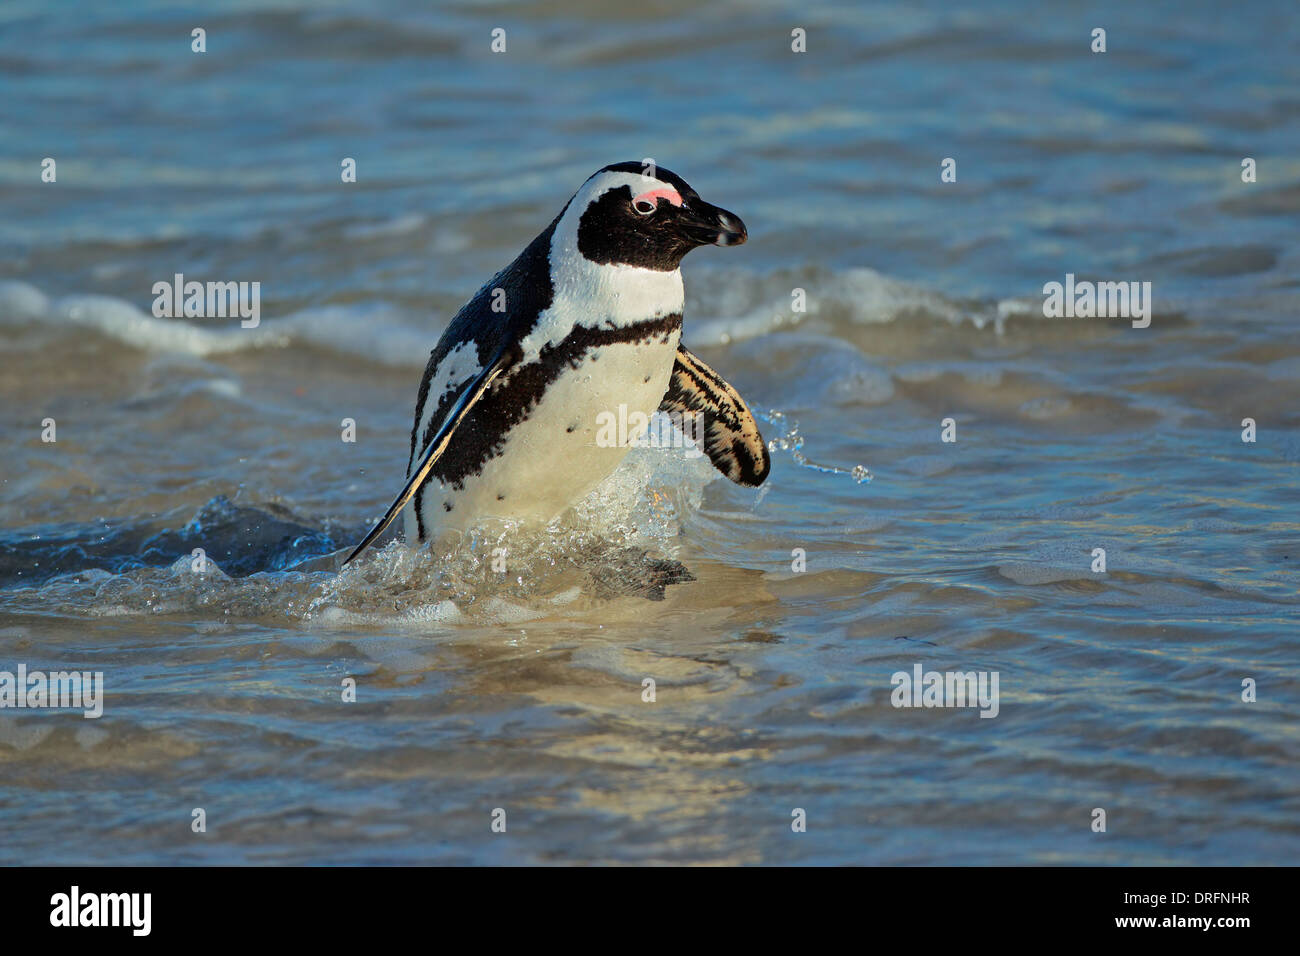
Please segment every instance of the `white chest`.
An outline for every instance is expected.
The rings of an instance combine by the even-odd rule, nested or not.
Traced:
[[[578,325],[600,328],[621,328],[653,318],[682,313],[684,305],[684,288],[680,270],[666,272],[619,264],[597,264],[583,257],[572,243],[557,235],[551,250],[552,304],[540,315],[531,332],[521,340],[525,362],[534,361],[544,346],[561,342]]]
[[[677,330],[644,342],[608,344],[584,354],[577,368],[567,367],[549,386],[531,413],[508,432],[499,454],[485,463],[479,473],[467,477],[459,490],[431,479],[422,496],[422,518],[427,537],[436,539],[449,531],[463,531],[489,518],[500,518],[528,525],[544,525],[585,496],[614,471],[630,449],[624,441],[638,438],[636,431],[623,430],[611,441],[608,421],[646,421],[659,406],[668,387],[681,331]],[[413,505],[408,505],[406,519],[408,542],[419,540]]]

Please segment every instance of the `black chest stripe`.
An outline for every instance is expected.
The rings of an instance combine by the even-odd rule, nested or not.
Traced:
[[[568,204],[510,265],[482,287],[455,315],[432,352],[420,385],[411,435],[407,474],[408,478],[419,455],[459,396],[454,389],[437,396],[429,395],[433,379],[450,353],[463,344],[474,343],[479,365],[484,366],[505,341],[522,339],[534,325],[538,317],[553,304],[553,288],[549,273],[549,251],[556,226],[567,208]],[[419,434],[425,406],[430,399],[438,402],[423,435]],[[499,289],[508,311],[500,312],[493,308]]]
[[[553,288],[549,273],[549,251],[556,226],[568,208],[567,202],[565,207],[511,264],[486,283],[452,319],[429,358],[419,389],[410,441],[407,474],[409,479],[417,459],[469,383],[435,396],[430,394],[432,382],[450,353],[462,344],[474,343],[480,366],[485,365],[504,343],[521,339],[552,304]],[[425,534],[420,508],[422,497],[417,491],[415,507],[419,537],[423,541]],[[428,401],[438,402],[422,435],[419,428]],[[506,313],[493,309],[499,291],[507,305]]]
[[[623,326],[588,327],[576,325],[561,342],[543,347],[535,361],[513,367],[496,382],[489,393],[475,405],[457,430],[452,444],[429,474],[457,490],[462,490],[466,479],[481,472],[484,465],[501,454],[510,429],[529,417],[549,386],[567,370],[578,369],[590,350],[616,344],[638,344],[657,340],[665,345],[682,324],[682,313],[671,314]],[[427,479],[415,496],[415,505],[421,539],[426,535],[421,513]],[[422,449],[432,440],[440,416],[435,413],[421,441]],[[456,401],[463,387],[445,397],[448,404]]]

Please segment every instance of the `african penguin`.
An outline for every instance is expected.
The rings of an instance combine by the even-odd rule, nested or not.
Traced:
[[[583,497],[617,468],[629,447],[601,447],[596,438],[598,416],[624,405],[629,413],[663,411],[702,415],[704,451],[723,474],[739,484],[759,486],[770,471],[769,455],[751,413],[735,390],[680,343],[683,307],[682,257],[697,245],[741,245],[748,235],[740,218],[703,200],[683,179],[664,168],[626,162],[604,167],[589,178],[552,221],[511,264],[486,283],[451,321],[428,360],[416,402],[405,486],[383,517],[346,560],[353,560],[404,510],[407,541],[421,542],[466,529],[486,517],[504,517],[530,524],[549,522]]]

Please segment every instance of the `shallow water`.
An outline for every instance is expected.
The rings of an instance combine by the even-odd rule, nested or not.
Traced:
[[[18,1],[0,12],[0,520],[0,668],[103,670],[104,715],[0,710],[0,862],[1253,863],[1293,863],[1300,848],[1300,739],[1296,581],[1300,389],[1296,231],[1300,176],[1294,4],[1153,4],[1051,16],[1021,1],[964,13],[925,3],[816,8],[795,4],[459,4],[433,14],[420,5],[233,4],[200,23],[164,4],[49,6]],[[763,490],[736,488],[679,450],[642,449],[573,516],[543,536],[490,528],[455,555],[411,554],[395,543],[340,575],[314,559],[352,544],[400,486],[423,359],[453,310],[543,227],[591,170],[650,155],[748,223],[750,244],[689,256],[685,340],[763,412],[775,468]],[[151,286],[174,275],[262,282],[262,321],[153,319]],[[1043,318],[1041,289],[1066,276],[1153,282],[1153,321]],[[1000,711],[894,708],[890,675],[922,669],[998,672]],[[1089,53],[1089,30],[1107,27],[1110,53]],[[39,183],[39,158],[57,158],[58,183]],[[808,54],[789,52],[791,27],[808,29]],[[208,54],[188,52],[194,25],[208,29]],[[958,158],[958,182],[939,182],[940,159]],[[494,26],[507,28],[507,54],[488,52]],[[339,162],[357,159],[358,183],[339,183]],[[1243,156],[1258,159],[1258,182],[1240,181]],[[791,832],[792,808],[807,811],[807,833]]]

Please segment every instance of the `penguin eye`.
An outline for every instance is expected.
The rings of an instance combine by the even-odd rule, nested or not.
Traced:
[[[650,200],[644,199],[637,199],[632,204],[635,211],[639,214],[644,216],[652,214],[657,207],[656,203]]]

